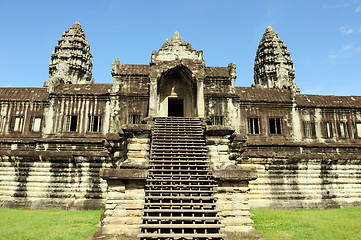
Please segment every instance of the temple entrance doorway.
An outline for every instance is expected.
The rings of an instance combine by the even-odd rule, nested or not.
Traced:
[[[191,78],[191,73],[186,67],[178,66],[167,71],[163,74],[158,83],[158,99],[159,103],[158,107],[158,117],[192,117],[196,116],[196,85],[195,80]]]
[[[184,117],[184,103],[183,99],[179,98],[168,98],[168,116],[171,117]]]

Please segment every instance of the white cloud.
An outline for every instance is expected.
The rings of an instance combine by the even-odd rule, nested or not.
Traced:
[[[356,14],[357,13],[361,12],[361,5],[359,5],[355,10]]]
[[[354,30],[349,26],[341,26],[339,30],[344,34],[350,34],[354,32]]]
[[[340,8],[349,6],[350,3],[348,2],[344,3],[338,4],[324,4],[323,3],[322,8],[327,9],[336,8]]]
[[[329,53],[327,61],[329,62],[333,62],[337,57],[338,56],[334,53],[333,52]]]
[[[352,44],[346,44],[348,45],[343,45],[342,48],[343,51],[347,51],[352,49],[353,48]]]

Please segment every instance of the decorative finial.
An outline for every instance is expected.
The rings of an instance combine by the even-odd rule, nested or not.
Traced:
[[[179,38],[179,32],[177,30],[174,34],[173,38]]]
[[[119,57],[117,56],[116,55],[116,60],[115,61],[120,63]]]
[[[266,32],[274,31],[272,27],[270,26],[269,25],[266,29]]]

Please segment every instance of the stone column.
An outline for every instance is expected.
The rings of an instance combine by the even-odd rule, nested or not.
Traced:
[[[204,79],[199,79],[197,82],[197,111],[198,117],[199,117],[203,118],[204,116],[204,97]]]
[[[150,79],[149,94],[149,117],[153,117],[156,116],[157,112],[157,80],[156,78],[152,78]]]

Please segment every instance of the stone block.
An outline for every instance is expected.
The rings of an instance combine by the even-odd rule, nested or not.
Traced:
[[[237,216],[235,217],[228,217],[224,218],[221,222],[223,222],[221,223],[228,227],[233,226],[248,226],[252,224],[253,224],[253,220],[248,216],[247,217],[241,216]]]
[[[208,152],[211,152],[209,153],[214,152],[216,153],[217,151],[217,146],[213,145],[207,145],[207,148]]]
[[[228,152],[229,148],[228,145],[218,145],[217,148],[218,153],[224,152]]]
[[[236,202],[228,203],[223,202],[223,203],[218,204],[218,201],[217,203],[217,210],[224,211],[230,211],[249,210],[246,208],[244,208],[244,202],[243,204],[241,203]]]

